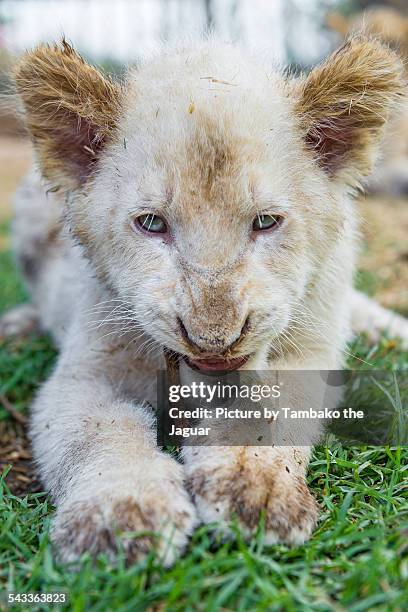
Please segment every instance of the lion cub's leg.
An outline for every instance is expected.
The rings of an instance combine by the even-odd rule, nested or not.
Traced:
[[[39,328],[39,315],[37,307],[32,304],[22,304],[6,312],[6,313],[0,317],[0,341],[13,336],[23,336]]]
[[[74,560],[87,551],[93,556],[103,552],[114,558],[121,542],[128,562],[136,561],[150,550],[155,548],[165,564],[170,564],[185,545],[196,523],[195,510],[184,487],[182,465],[157,448],[153,425],[153,417],[147,408],[119,399],[106,382],[107,374],[99,377],[82,365],[65,362],[63,354],[58,368],[42,389],[34,404],[31,429],[35,457],[45,485],[51,491],[57,507],[51,530],[51,537],[61,558],[66,561]]]
[[[32,170],[24,179],[15,196],[12,240],[17,264],[33,303],[22,304],[3,314],[0,318],[0,339],[12,336],[21,336],[37,329],[45,327],[43,314],[45,304],[54,298],[53,293],[55,283],[49,282],[50,269],[62,249],[62,242],[60,238],[61,225],[60,220],[60,204],[52,194],[47,195],[42,180],[36,171]]]
[[[408,320],[402,316],[392,311],[381,306],[374,300],[355,289],[352,294],[351,311],[351,321],[353,332],[357,334],[364,332],[368,335],[371,341],[375,342],[379,340],[381,333],[385,332],[391,337],[400,338],[404,348],[408,348]]]
[[[324,425],[318,420],[296,420],[286,419],[284,410],[279,410],[279,416],[269,422],[270,430],[269,446],[191,446],[183,449],[188,488],[196,505],[199,517],[206,523],[220,520],[225,530],[235,516],[244,535],[250,537],[257,529],[263,515],[266,543],[286,542],[292,544],[300,544],[309,538],[317,522],[318,516],[318,507],[306,484],[306,473],[311,451],[311,445],[319,441]],[[256,365],[263,383],[271,386],[278,380],[280,391],[279,402],[274,408],[289,407],[295,409],[322,405],[322,401],[336,402],[337,390],[328,386],[326,378],[321,376],[322,364],[335,363],[335,357],[328,358],[308,362],[311,372],[298,372],[299,364],[294,361],[276,362],[269,378],[260,360]],[[213,441],[239,442],[248,439],[247,444],[254,444],[254,430],[251,422],[242,420],[243,429],[238,421],[222,420],[213,422]],[[251,378],[246,378],[246,384],[251,384]],[[257,409],[262,411],[262,407],[257,403]],[[275,377],[279,370],[279,380]]]

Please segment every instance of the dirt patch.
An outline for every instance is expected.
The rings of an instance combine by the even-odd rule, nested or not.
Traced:
[[[371,273],[375,281],[375,297],[385,306],[406,311],[408,306],[408,199],[382,198],[363,198],[361,204],[361,213],[364,220],[362,227],[365,242],[359,262],[359,267]]]
[[[13,197],[16,190],[22,178],[28,170],[32,161],[32,150],[31,145],[28,140],[7,135],[0,134],[0,223],[10,218],[11,214]],[[0,239],[0,249],[7,247],[7,239],[3,235]]]
[[[25,173],[28,171],[32,160],[32,148],[31,144],[28,140],[5,135],[0,135],[0,219],[6,218],[10,215],[12,199],[16,189]]]
[[[0,422],[0,438],[1,442],[0,451],[0,474],[11,465],[13,465],[6,478],[6,484],[14,495],[23,496],[30,492],[38,492],[42,490],[41,486],[36,476],[31,454],[30,447],[26,432],[26,426],[21,423],[12,420]]]

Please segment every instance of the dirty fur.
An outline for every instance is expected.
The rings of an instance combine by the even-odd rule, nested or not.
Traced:
[[[384,123],[387,117],[390,101],[397,102],[396,93],[402,98],[404,94],[404,87],[401,79],[402,63],[396,72],[396,57],[386,48],[362,38],[355,37],[348,41],[328,60],[313,71],[301,88],[301,95],[298,111],[305,119],[308,125],[306,141],[315,151],[322,167],[330,174],[338,173],[342,168],[352,169],[353,175],[347,177],[353,186],[357,176],[367,176],[371,171],[374,153],[373,146],[382,134]]]
[[[13,75],[17,89],[26,110],[26,125],[35,145],[40,162],[43,176],[57,186],[68,188],[77,186],[85,180],[96,161],[98,152],[106,140],[111,138],[119,118],[121,94],[120,86],[86,63],[64,39],[60,45],[42,45],[27,55],[15,67]],[[70,166],[69,175],[62,169]]]
[[[233,358],[248,356],[245,369],[341,369],[355,302],[352,283],[358,240],[358,219],[352,199],[354,191],[371,168],[389,111],[401,99],[403,88],[401,62],[395,54],[375,41],[359,37],[350,41],[307,77],[296,80],[263,66],[234,47],[209,40],[192,47],[166,51],[130,73],[121,88],[88,65],[67,45],[39,48],[23,57],[15,70],[16,86],[22,100],[38,163],[17,195],[14,242],[19,260],[31,255],[35,272],[27,278],[39,324],[52,333],[61,351],[55,370],[39,392],[32,407],[31,432],[35,457],[42,480],[58,505],[51,535],[62,557],[71,560],[85,551],[115,554],[118,531],[149,531],[132,545],[125,538],[125,553],[132,562],[153,545],[169,564],[181,553],[197,523],[218,520],[226,530],[234,514],[249,538],[264,515],[267,541],[298,543],[309,537],[317,521],[317,507],[305,483],[310,448],[190,447],[183,450],[184,465],[156,447],[153,407],[156,403],[156,370],[165,366],[163,353],[196,359],[208,354]],[[145,235],[134,226],[136,216],[150,212],[165,217],[169,230],[165,236]],[[281,216],[283,222],[272,232],[254,232],[251,226],[259,213]],[[408,338],[407,323],[400,317],[397,332]],[[389,326],[395,315],[387,312],[379,327]],[[160,545],[150,533],[161,534]]]

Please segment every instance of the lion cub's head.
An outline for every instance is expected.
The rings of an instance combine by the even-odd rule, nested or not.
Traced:
[[[67,220],[76,239],[82,244],[99,277],[130,309],[137,325],[166,347],[183,354],[204,371],[240,367],[249,356],[291,342],[295,328],[311,319],[310,300],[324,300],[330,284],[349,280],[350,238],[355,223],[347,195],[371,169],[374,154],[389,108],[401,93],[400,63],[394,54],[376,42],[354,38],[305,78],[297,80],[266,72],[232,47],[209,43],[158,58],[129,75],[125,85],[112,82],[84,62],[68,44],[52,47],[42,46],[22,59],[15,72],[15,81],[26,110],[26,119],[45,180],[66,196]]]

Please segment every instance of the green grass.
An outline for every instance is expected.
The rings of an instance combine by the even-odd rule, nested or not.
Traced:
[[[68,597],[67,609],[78,611],[166,609],[173,610],[347,610],[351,612],[370,610],[403,610],[408,608],[408,448],[343,447],[338,443],[330,448],[316,448],[310,467],[309,483],[321,507],[321,520],[313,538],[302,547],[291,549],[285,546],[264,547],[262,523],[257,535],[250,544],[244,543],[237,528],[235,541],[219,542],[207,527],[197,530],[185,555],[172,569],[165,570],[153,554],[137,565],[126,567],[121,557],[115,566],[102,556],[95,564],[85,556],[74,571],[57,564],[53,557],[47,533],[53,509],[46,494],[32,494],[20,499],[10,494],[3,477],[0,481],[0,607],[5,604],[6,592],[41,592],[64,591]],[[0,392],[5,393],[18,410],[25,411],[33,394],[41,381],[45,379],[55,359],[55,353],[48,338],[32,336],[24,342],[8,343],[0,348]],[[408,353],[400,350],[394,342],[384,339],[371,349],[364,340],[357,340],[350,349],[349,366],[394,370],[408,367]],[[15,273],[9,255],[0,257],[1,296],[0,311],[24,299],[24,292]],[[20,606],[14,609],[47,610],[49,605]],[[0,407],[0,420],[10,418]]]

